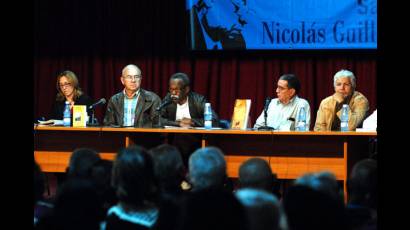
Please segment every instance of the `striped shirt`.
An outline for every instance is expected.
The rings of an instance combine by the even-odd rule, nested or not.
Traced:
[[[140,92],[141,91],[136,92],[132,98],[128,98],[124,89],[123,94],[124,92],[124,111],[123,126],[134,126],[135,114],[137,104]]]

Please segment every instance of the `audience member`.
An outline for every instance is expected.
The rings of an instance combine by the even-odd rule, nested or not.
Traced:
[[[241,230],[245,230],[249,229],[248,226],[245,209],[231,192],[218,188],[214,187],[196,191],[190,194],[185,201],[182,210],[182,214],[179,219],[179,227],[176,229],[185,230],[225,230],[230,229]]]
[[[349,199],[347,207],[347,212],[351,229],[376,229],[377,223],[377,161],[373,159],[365,159],[356,163],[353,168],[347,183],[348,189],[348,197]]]
[[[100,200],[95,186],[91,180],[86,179],[74,178],[66,181],[58,190],[53,211],[51,215],[47,218],[44,218],[39,222],[38,229],[58,229],[65,230],[80,229],[99,230],[104,219],[104,215],[101,200]]]
[[[112,173],[112,184],[115,189],[119,201],[118,204],[109,209],[106,220],[106,229],[149,229],[154,226],[158,216],[158,209],[154,202],[157,188],[155,183],[152,158],[145,149],[139,146],[131,146],[119,151],[114,161]]]
[[[235,194],[238,199],[245,208],[247,214],[250,230],[283,230],[287,229],[286,217],[280,206],[279,201],[274,195],[264,190],[252,188],[243,188],[238,190]]]
[[[312,189],[311,187],[303,185],[295,185],[288,188],[284,196],[283,205],[287,218],[289,229],[294,230],[303,230],[307,229],[324,230],[345,230],[347,226],[344,206],[343,201],[335,199],[328,194],[319,190]]]
[[[195,191],[206,189],[215,188],[223,188],[227,177],[226,172],[226,164],[223,153],[219,148],[213,147],[205,147],[197,150],[190,156],[189,161],[189,167],[188,178],[193,187],[192,190]]]
[[[239,169],[239,183],[241,188],[250,188],[261,189],[268,192],[273,193],[279,198],[281,197],[279,190],[279,183],[276,174],[272,173],[272,171],[268,163],[264,160],[260,158],[252,158],[242,163]]]
[[[154,165],[154,173],[159,186],[159,216],[154,228],[164,230],[176,230],[177,226],[177,220],[180,213],[180,207],[185,193],[182,188],[181,185],[185,177],[185,170],[181,155],[178,149],[174,146],[163,144],[150,150],[150,155],[152,156]]]

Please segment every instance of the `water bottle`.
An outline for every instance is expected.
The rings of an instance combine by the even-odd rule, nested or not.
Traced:
[[[65,107],[63,115],[63,125],[66,126],[71,126],[71,117],[70,104],[67,100],[65,103]]]
[[[340,118],[341,122],[340,127],[341,127],[341,131],[346,132],[344,131],[349,131],[348,122],[349,118],[348,114],[349,110],[349,106],[347,104],[343,104],[341,115],[341,120]]]
[[[304,106],[302,106],[299,111],[297,122],[296,130],[299,131],[306,131],[306,111]]]
[[[212,112],[210,103],[205,103],[204,114],[204,128],[207,129],[212,129]]]

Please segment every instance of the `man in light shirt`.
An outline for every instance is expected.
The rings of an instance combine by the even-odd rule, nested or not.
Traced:
[[[297,96],[300,90],[300,83],[298,78],[293,74],[285,74],[280,77],[278,81],[276,91],[277,97],[271,100],[268,107],[267,112],[266,126],[272,127],[276,130],[282,130],[286,131],[295,130],[295,124],[297,124],[298,115],[301,107],[305,107],[306,117],[306,126],[309,127],[310,125],[310,107],[308,102],[304,99]],[[254,128],[258,128],[265,125],[264,110],[262,112],[255,122]]]

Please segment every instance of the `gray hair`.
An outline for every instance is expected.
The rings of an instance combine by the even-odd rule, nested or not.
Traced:
[[[295,185],[303,185],[311,188],[315,190],[323,192],[333,197],[334,198],[339,199],[343,198],[343,194],[341,190],[339,189],[336,176],[331,172],[327,171],[319,171],[321,172],[313,173],[307,173],[303,175],[295,180]]]
[[[334,86],[336,86],[336,81],[341,78],[345,77],[350,78],[351,83],[354,90],[356,87],[356,78],[352,72],[348,70],[343,69],[339,71],[334,75]]]
[[[222,187],[226,176],[226,164],[223,153],[219,148],[213,147],[207,147],[196,150],[190,157],[189,160],[189,177],[190,181],[193,185],[193,189],[196,190],[204,189],[214,187]]]
[[[122,69],[122,76],[124,76],[124,72],[128,69],[136,69],[141,75],[141,70],[137,66],[133,64],[130,64],[126,66]]]
[[[243,188],[234,193],[236,197],[246,209],[251,229],[268,229],[272,230],[281,229],[287,229],[287,223],[286,216],[280,205],[279,201],[276,196],[272,194],[262,190],[250,188]]]

